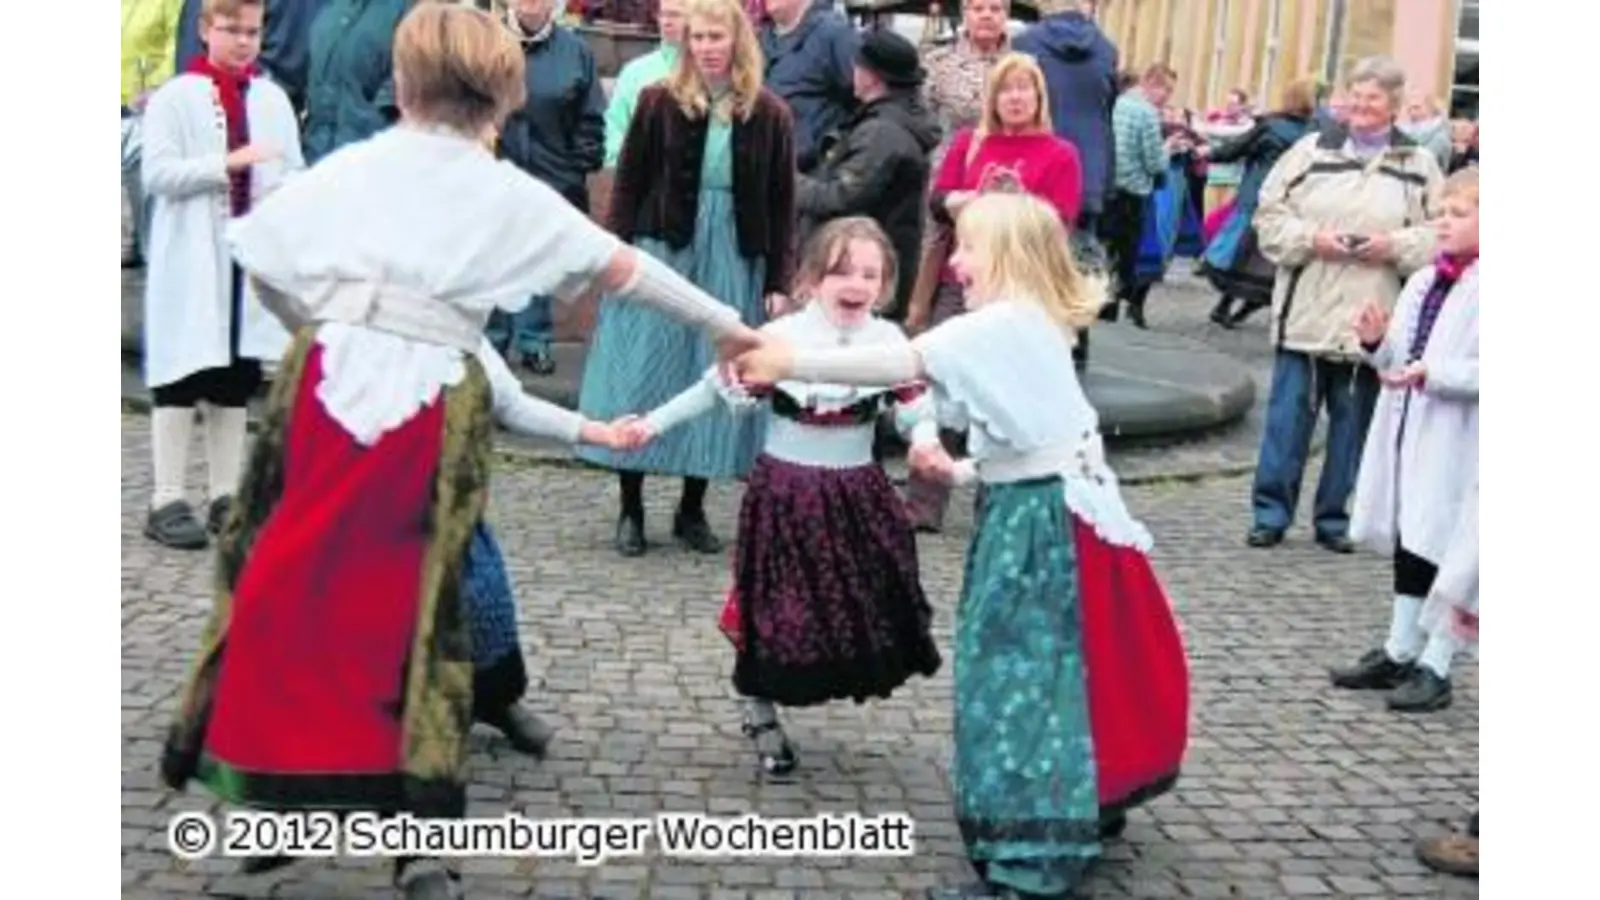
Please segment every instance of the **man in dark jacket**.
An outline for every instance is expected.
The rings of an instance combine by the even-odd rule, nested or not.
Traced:
[[[296,113],[304,112],[309,53],[309,29],[312,21],[325,0],[267,0],[263,41],[258,65],[286,92]],[[198,33],[198,21],[202,0],[185,0],[177,33],[176,59],[180,68],[203,50]]]
[[[1111,125],[1112,112],[1119,93],[1117,83],[1118,51],[1091,19],[1088,0],[1041,0],[1038,7],[1043,17],[1013,40],[1013,49],[1034,56],[1045,75],[1050,100],[1052,121],[1057,135],[1073,143],[1079,152],[1083,177],[1083,197],[1079,228],[1093,235],[1111,188],[1114,148]]]
[[[915,278],[922,238],[922,213],[930,172],[930,153],[939,143],[941,132],[935,118],[923,107],[918,93],[924,78],[916,47],[904,37],[887,29],[866,34],[854,64],[854,92],[861,105],[850,122],[840,131],[823,140],[821,161],[813,175],[800,177],[796,206],[807,231],[840,216],[861,215],[872,217],[888,233],[898,258],[898,280],[888,318],[902,320]]]
[[[604,156],[604,94],[592,51],[584,40],[555,21],[558,0],[510,0],[507,24],[520,39],[526,59],[526,103],[507,118],[498,140],[498,155],[552,187],[580,211],[589,212],[588,176],[601,168]],[[491,318],[487,332],[491,342],[506,356],[514,345],[524,365],[537,374],[551,374],[555,369],[551,349],[553,325],[550,297],[535,297],[528,307],[511,317],[498,311]]]
[[[762,23],[758,36],[766,63],[765,85],[789,105],[795,123],[794,136],[797,166],[801,172],[810,172],[819,162],[821,139],[844,124],[855,110],[853,66],[859,39],[855,31],[829,0],[767,0],[767,20]]]

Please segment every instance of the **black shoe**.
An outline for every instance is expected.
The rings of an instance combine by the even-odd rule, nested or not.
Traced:
[[[1284,539],[1284,532],[1276,530],[1257,527],[1252,529],[1247,536],[1247,545],[1254,548],[1270,548],[1281,544]]]
[[[1355,552],[1355,543],[1346,535],[1318,535],[1315,540],[1318,545],[1331,552],[1341,554],[1351,554]]]
[[[214,536],[220,534],[232,508],[232,497],[221,497],[211,502],[208,512],[206,527],[208,532]]]
[[[515,750],[542,759],[546,756],[549,745],[555,733],[555,729],[520,703],[514,703],[500,713],[484,719],[484,723],[501,731]]]
[[[712,532],[703,514],[693,515],[685,515],[681,512],[675,517],[672,534],[679,544],[695,552],[709,555],[721,553],[724,545]]]
[[[249,876],[263,874],[287,867],[297,861],[296,857],[285,855],[281,856],[249,856],[241,860],[238,869],[239,874]]]
[[[1231,309],[1233,301],[1232,297],[1224,295],[1213,308],[1209,315],[1210,321],[1215,324],[1224,328],[1231,328],[1233,324]]]
[[[209,545],[209,538],[204,527],[198,519],[191,505],[185,500],[177,500],[149,513],[143,533],[151,539],[168,547],[179,549],[194,550],[203,549]]]
[[[1121,301],[1113,300],[1102,307],[1098,314],[1099,320],[1113,323],[1119,321],[1120,313]]]
[[[763,771],[767,776],[782,777],[791,774],[798,765],[797,757],[779,722],[773,720],[758,725],[746,720],[742,727],[743,732],[756,744],[758,760]]]
[[[1429,712],[1448,708],[1453,702],[1451,681],[1447,678],[1441,677],[1425,666],[1416,666],[1410,678],[1391,693],[1387,701],[1388,709],[1399,712]]]
[[[626,557],[641,557],[646,551],[646,543],[643,529],[642,516],[630,516],[625,513],[619,518],[616,529],[615,546],[618,553]]]
[[[539,353],[524,354],[522,360],[523,366],[535,375],[546,376],[553,374],[556,370],[556,365],[552,356],[544,351]]]
[[[1469,820],[1467,827],[1467,834],[1474,839],[1478,838],[1479,818],[1479,814],[1475,811]]]
[[[1119,838],[1124,834],[1127,824],[1127,816],[1125,810],[1107,815],[1102,815],[1099,825],[1099,840],[1104,841],[1113,840]]]
[[[1270,306],[1270,302],[1252,301],[1247,301],[1234,313],[1229,322],[1229,327],[1236,327],[1243,323],[1257,312]]]
[[[1406,683],[1412,676],[1415,669],[1413,664],[1397,662],[1391,659],[1382,648],[1367,651],[1353,667],[1330,670],[1330,680],[1335,687],[1352,690],[1393,690]]]
[[[1148,330],[1148,325],[1145,318],[1143,303],[1135,304],[1129,304],[1128,315],[1129,321],[1137,328],[1144,330]]]

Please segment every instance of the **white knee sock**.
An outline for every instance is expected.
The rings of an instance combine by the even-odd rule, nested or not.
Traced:
[[[1406,663],[1415,661],[1423,646],[1426,636],[1418,622],[1423,602],[1421,598],[1395,594],[1390,633],[1384,649],[1389,658],[1395,662]]]
[[[209,406],[206,410],[205,438],[209,479],[208,501],[213,501],[234,495],[241,477],[242,458],[245,451],[247,412],[244,407],[221,407]]]
[[[1448,634],[1437,633],[1430,636],[1418,662],[1441,678],[1448,678],[1451,664],[1456,648],[1455,640]]]
[[[154,483],[151,504],[152,509],[158,509],[178,500],[184,499],[184,484],[190,444],[194,431],[194,408],[157,407],[152,410],[152,439],[151,446]]]

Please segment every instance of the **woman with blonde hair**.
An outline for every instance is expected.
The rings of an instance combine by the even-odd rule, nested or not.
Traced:
[[[925,474],[956,482],[979,481],[986,487],[968,557],[954,636],[955,705],[953,774],[956,816],[982,885],[929,892],[933,897],[972,898],[1069,895],[1082,884],[1105,839],[1120,832],[1128,808],[1165,792],[1175,783],[1187,743],[1189,692],[1186,654],[1171,605],[1148,560],[1151,536],[1124,506],[1116,477],[1106,462],[1096,412],[1084,395],[1070,355],[1077,331],[1093,320],[1105,297],[1077,272],[1058,210],[1026,194],[989,194],[971,201],[957,222],[958,247],[952,263],[967,287],[971,313],[949,320],[900,347],[815,348],[776,342],[735,361],[741,380],[758,385],[790,380],[864,385],[930,381],[942,419],[969,424],[972,459],[958,463],[933,444],[914,450],[911,463]]]
[[[1309,131],[1315,109],[1316,80],[1308,77],[1296,80],[1285,88],[1277,110],[1257,120],[1252,129],[1235,139],[1202,146],[1198,150],[1208,162],[1244,165],[1231,211],[1207,246],[1202,258],[1202,271],[1222,295],[1210,315],[1211,321],[1225,328],[1234,328],[1259,310],[1270,305],[1276,267],[1261,253],[1252,221],[1258,205],[1261,186],[1277,159]]]
[[[1053,133],[1043,72],[1032,57],[1017,52],[1003,56],[991,71],[985,85],[980,116],[975,126],[956,132],[930,192],[930,210],[937,227],[952,227],[963,208],[979,195],[993,191],[1022,191],[1046,200],[1070,231],[1079,214],[1082,189],[1082,171],[1076,147]],[[913,333],[957,315],[964,309],[963,284],[944,259],[939,285],[934,294],[915,297],[907,319],[907,329]],[[949,501],[948,487],[913,476],[906,493],[918,530],[939,532]],[[944,439],[952,452],[959,446],[960,434],[946,431]]]
[[[793,127],[782,101],[762,87],[763,60],[750,23],[738,0],[690,0],[686,5],[685,48],[665,81],[644,89],[619,157],[610,208],[610,229],[726,304],[747,326],[758,327],[765,321],[767,297],[784,293],[792,275],[795,173]],[[717,554],[723,547],[706,520],[703,502],[709,479],[743,478],[760,450],[764,420],[717,409],[633,453],[590,448],[579,452],[583,459],[619,471],[621,500],[614,544],[624,557],[646,552],[642,491],[645,473],[680,476],[685,481],[672,528],[673,538],[697,553]],[[639,307],[608,298],[602,301],[582,380],[579,407],[587,416],[609,418],[661,405],[697,381],[714,359],[713,347],[696,330]]]
[[[515,311],[541,292],[574,299],[596,281],[697,323],[736,349],[762,342],[733,313],[657,262],[596,227],[546,185],[492,156],[483,142],[524,99],[524,59],[515,39],[489,15],[456,4],[421,3],[402,20],[395,39],[396,92],[403,119],[371,139],[341,148],[261,201],[229,230],[232,253],[269,309],[297,332],[274,383],[264,421],[221,534],[215,605],[163,754],[162,778],[175,791],[197,778],[223,801],[266,810],[406,813],[425,818],[461,818],[466,812],[465,761],[473,711],[474,647],[463,580],[470,537],[487,500],[492,411],[509,409],[481,332],[491,309]],[[398,860],[397,877],[407,899],[455,897],[455,881],[438,861]],[[617,443],[618,428],[549,416],[550,430]],[[251,872],[285,861],[250,860]]]

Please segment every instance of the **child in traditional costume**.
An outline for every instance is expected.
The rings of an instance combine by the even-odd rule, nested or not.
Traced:
[[[1439,256],[1435,264],[1412,275],[1390,315],[1374,302],[1361,310],[1355,328],[1369,362],[1378,371],[1384,388],[1376,406],[1360,467],[1352,508],[1351,537],[1381,553],[1393,555],[1394,591],[1391,627],[1385,645],[1367,652],[1354,666],[1331,672],[1334,686],[1355,690],[1388,690],[1387,707],[1401,712],[1423,712],[1448,707],[1453,700],[1449,672],[1457,644],[1446,630],[1429,634],[1420,622],[1421,610],[1452,541],[1461,510],[1476,478],[1478,461],[1478,180],[1476,170],[1464,170],[1446,180],[1442,214],[1437,221]]]
[[[759,385],[787,379],[862,384],[900,383],[925,377],[932,384],[942,421],[969,426],[971,462],[955,465],[940,446],[914,448],[912,463],[925,472],[984,483],[984,495],[967,563],[954,643],[955,721],[954,790],[959,824],[982,884],[929,893],[937,897],[1065,897],[1076,889],[1101,848],[1102,834],[1119,831],[1124,810],[1169,789],[1177,777],[1187,741],[1189,693],[1186,655],[1173,613],[1147,559],[1151,536],[1125,509],[1115,476],[1105,462],[1096,414],[1078,383],[1071,353],[1074,334],[1095,316],[1098,304],[1071,260],[1067,236],[1056,212],[1037,198],[1021,194],[989,194],[974,200],[958,219],[954,265],[968,283],[969,310],[904,345],[839,349],[775,345],[739,358],[740,379]]]
[[[271,810],[344,810],[458,819],[466,813],[465,762],[473,699],[472,641],[460,589],[469,537],[485,506],[491,434],[491,389],[479,354],[490,310],[515,311],[537,293],[572,298],[593,284],[633,296],[711,331],[731,352],[763,343],[730,309],[602,230],[541,183],[489,154],[484,139],[523,101],[525,60],[513,37],[489,14],[454,4],[415,5],[395,33],[395,83],[403,120],[398,126],[334,152],[269,198],[231,230],[233,252],[270,309],[299,330],[274,383],[263,425],[221,536],[215,607],[164,752],[162,777],[175,790],[197,777],[224,801]],[[399,861],[396,878],[409,899],[456,896],[455,878],[436,861]]]
[[[144,534],[160,544],[181,549],[203,549],[225,519],[245,454],[247,403],[262,387],[262,362],[280,358],[288,344],[288,335],[250,292],[229,256],[224,233],[230,219],[248,214],[254,204],[303,167],[296,116],[284,91],[254,67],[261,49],[264,0],[204,0],[198,23],[207,50],[152,95],[143,118],[142,182],[153,206],[144,303],[144,375],[152,395],[152,453],[154,488]],[[197,407],[202,406],[209,487],[204,521],[186,498],[184,484]]]
[[[555,730],[521,703],[528,686],[528,676],[519,641],[515,599],[500,547],[486,520],[480,518],[469,541],[461,589],[471,628],[474,664],[473,718],[503,732],[515,750],[543,758]],[[502,357],[485,338],[477,352],[491,389],[494,419],[515,434],[556,439],[572,445],[587,444],[625,450],[638,444],[629,434],[528,394]]]
[[[767,400],[772,415],[762,453],[750,473],[740,515],[732,586],[721,625],[738,650],[732,682],[744,700],[744,731],[754,740],[762,770],[777,776],[791,772],[798,761],[777,717],[775,706],[804,707],[839,699],[887,698],[913,675],[934,675],[942,661],[931,634],[932,611],[920,585],[915,537],[907,512],[872,451],[878,417],[892,408],[901,432],[917,444],[939,441],[931,403],[922,385],[889,382],[865,387],[788,380],[775,385]],[[763,331],[801,347],[904,347],[908,341],[898,326],[872,313],[893,295],[897,269],[894,251],[882,229],[869,218],[851,217],[829,221],[809,241],[798,280],[799,292],[812,300],[800,311],[766,325]],[[719,395],[736,409],[755,405],[712,369],[701,381],[654,411],[638,424],[647,439],[717,406]]]

